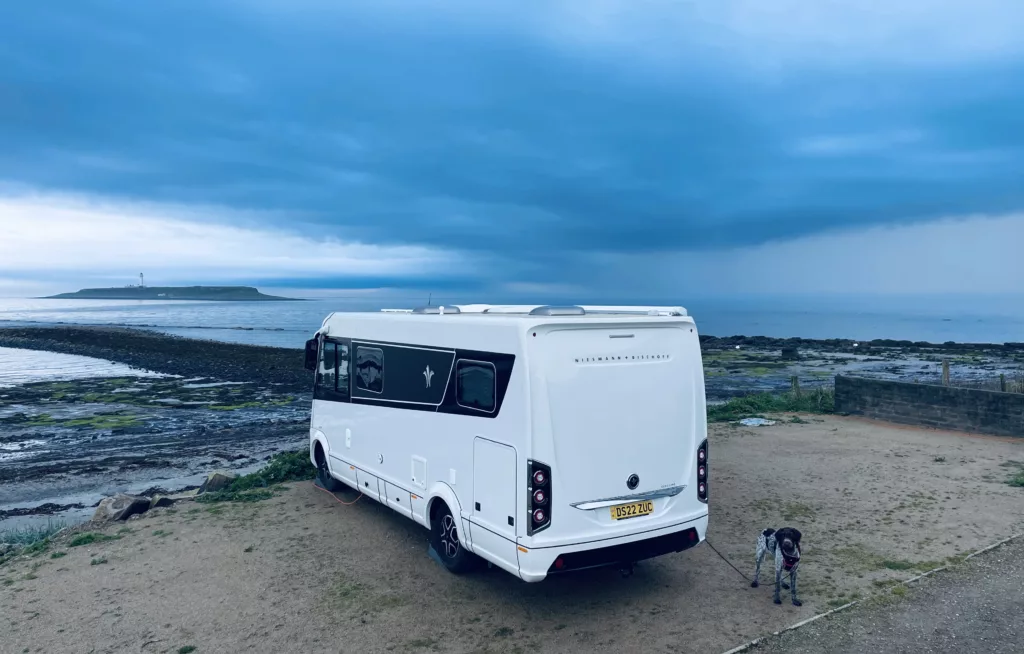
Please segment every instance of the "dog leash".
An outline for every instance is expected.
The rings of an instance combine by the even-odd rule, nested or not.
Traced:
[[[747,581],[751,583],[751,579],[748,577],[734,565],[712,545],[710,541],[705,537],[705,541],[710,548],[724,561],[738,573],[742,577]]]

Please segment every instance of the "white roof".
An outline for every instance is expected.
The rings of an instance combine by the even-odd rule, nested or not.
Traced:
[[[551,313],[544,313],[539,315],[551,315],[568,316],[574,314],[562,310],[571,309],[582,309],[584,315],[590,314],[613,315],[688,316],[685,308],[680,306],[611,305],[575,305],[563,306],[541,305],[510,305],[468,304],[466,305],[453,305],[457,310],[450,313],[473,314],[479,314],[530,315],[532,311],[550,309]],[[382,312],[397,313],[413,313],[414,309],[383,309]],[[444,313],[444,305],[435,306],[439,313]]]
[[[447,325],[443,332],[446,338],[464,338],[451,328],[468,328],[472,325],[505,326],[517,333],[525,325],[533,325],[580,322],[625,325],[648,321],[694,323],[683,308],[668,306],[604,306],[492,305],[463,305],[422,307],[415,309],[385,309],[380,311],[336,312],[326,317],[317,333],[330,333],[332,327],[344,329],[355,337],[364,337],[370,331],[380,340],[395,339],[413,323],[423,327]]]

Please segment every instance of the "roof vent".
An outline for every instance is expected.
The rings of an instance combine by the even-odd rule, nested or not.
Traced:
[[[421,306],[413,309],[412,313],[427,314],[457,314],[461,312],[458,306],[450,306],[446,307],[442,306]]]
[[[529,315],[556,316],[579,315],[585,315],[585,310],[579,306],[540,306],[530,310]]]

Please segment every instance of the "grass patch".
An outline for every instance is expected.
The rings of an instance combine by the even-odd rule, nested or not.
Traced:
[[[926,572],[943,565],[942,562],[927,560],[917,562],[899,559],[889,559],[859,547],[836,548],[833,553],[844,568],[852,572],[887,570],[904,572],[909,571]],[[892,582],[882,580],[873,582],[877,585],[885,585]]]
[[[815,518],[816,512],[811,506],[799,503],[788,503],[782,507],[781,515],[787,521],[795,521],[803,519],[807,520]]]
[[[197,497],[195,501],[201,503],[236,502],[255,502],[265,500],[274,497],[274,493],[267,489],[254,489],[238,492],[227,490],[205,493]]]
[[[15,545],[17,547],[29,547],[41,542],[46,541],[56,533],[66,526],[66,522],[59,520],[48,520],[46,525],[18,528],[0,531],[0,543],[7,543]]]
[[[902,585],[897,585],[892,588],[891,593],[898,597],[904,597],[907,593],[907,588]]]
[[[87,532],[75,536],[69,543],[69,547],[75,547],[93,544],[96,543],[116,540],[120,540],[120,536],[113,536],[91,532]]]
[[[1010,478],[1007,482],[1010,486],[1024,488],[1024,471],[1022,471]]]
[[[384,612],[404,605],[407,601],[401,596],[379,591],[365,584],[341,575],[337,584],[329,591],[328,602],[336,609],[344,609],[373,614]]]
[[[90,561],[90,565],[93,566],[100,565],[108,563],[108,561],[105,557],[101,557],[99,558],[93,559]]]
[[[173,532],[162,530],[155,530],[152,535],[154,536],[161,537],[165,537],[171,534]]]
[[[62,558],[67,555],[67,552],[61,551],[56,551],[58,552],[53,552],[50,557],[52,559],[57,559]]]
[[[196,647],[191,645],[187,645],[181,647],[177,650],[178,654],[190,654],[196,651]]]
[[[291,481],[304,481],[314,479],[316,472],[310,461],[307,449],[301,449],[296,451],[278,453],[272,457],[266,466],[255,472],[237,478],[223,490],[200,495],[195,500],[201,503],[229,502],[253,502],[273,498],[273,493],[268,489],[272,486]]]
[[[761,393],[734,398],[723,404],[707,407],[708,422],[727,422],[749,417],[760,417],[766,413],[834,413],[834,390],[829,388],[819,388],[798,394],[792,393],[777,394]]]

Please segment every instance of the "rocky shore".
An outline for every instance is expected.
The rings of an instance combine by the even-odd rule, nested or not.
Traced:
[[[196,340],[125,328],[59,326],[0,328],[0,346],[95,357],[166,375],[37,382],[0,389],[0,530],[35,519],[88,516],[102,498],[117,493],[151,496],[197,487],[211,471],[224,469],[243,473],[257,468],[276,452],[302,447],[307,439],[312,375],[303,368],[301,350]],[[714,403],[753,392],[789,390],[794,376],[803,388],[832,385],[836,373],[935,383],[945,361],[957,383],[982,385],[997,380],[1000,374],[1019,377],[1024,366],[1024,344],[938,344],[886,341],[781,339],[741,336],[727,337],[701,336],[708,402]]]

